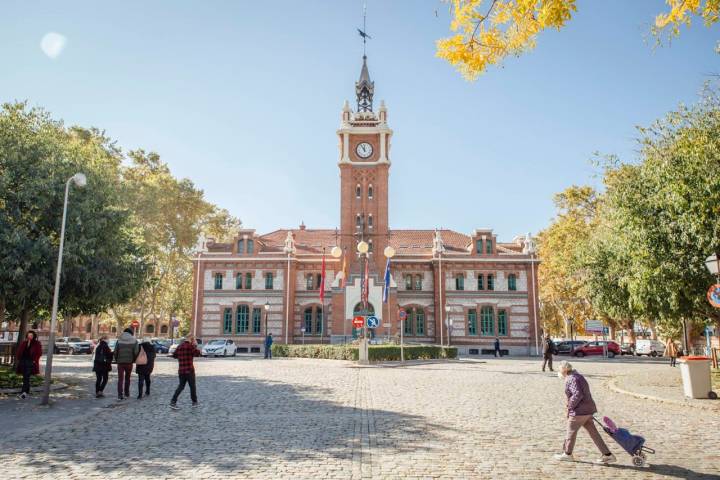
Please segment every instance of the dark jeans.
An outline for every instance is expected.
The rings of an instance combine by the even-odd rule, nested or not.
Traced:
[[[95,390],[97,394],[103,392],[108,382],[109,372],[106,370],[101,372],[96,371],[96,385]]]
[[[197,397],[195,373],[194,371],[186,374],[179,374],[179,384],[171,400],[171,404],[176,404],[178,398],[184,389],[186,384],[189,384],[190,388],[190,393],[192,402],[195,403],[197,402]]]
[[[266,345],[265,350],[265,354],[264,358],[266,359],[270,358],[271,360],[272,356],[271,347],[267,347]]]
[[[143,387],[145,383],[145,391],[146,395],[150,395],[150,383],[151,385],[150,372],[146,373],[138,373],[138,397],[142,397],[143,393]]]
[[[543,373],[545,371],[546,365],[548,366],[550,371],[553,371],[553,360],[552,355],[544,357],[544,359],[542,369]]]
[[[670,366],[676,366],[676,356],[675,358],[674,356],[670,358]]]
[[[130,386],[132,370],[133,363],[129,363],[125,364],[117,364],[118,370],[118,385],[117,389],[119,398],[123,396],[128,397],[130,396]]]
[[[20,366],[23,377],[23,382],[22,389],[21,393],[25,393],[30,394],[30,379],[32,375],[33,364],[32,360],[21,360]]]
[[[502,356],[501,350],[498,348],[496,348],[494,353],[495,357]]]

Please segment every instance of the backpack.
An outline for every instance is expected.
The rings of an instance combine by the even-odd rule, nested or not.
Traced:
[[[148,361],[147,355],[144,348],[140,345],[139,353],[136,359],[135,363],[140,366],[147,365]]]

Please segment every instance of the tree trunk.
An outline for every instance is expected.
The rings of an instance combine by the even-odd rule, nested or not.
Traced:
[[[630,344],[635,345],[636,343],[636,337],[634,327],[634,320],[631,319],[626,321],[624,326],[628,329],[628,333],[629,341]]]
[[[31,315],[31,311],[25,307],[24,309],[20,311],[19,320],[19,326],[18,337],[16,341],[16,345],[15,352],[20,344],[24,339],[27,333],[28,329],[28,325]],[[18,360],[15,356],[13,367],[17,369]]]

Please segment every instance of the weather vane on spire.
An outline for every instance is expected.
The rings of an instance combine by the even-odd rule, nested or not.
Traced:
[[[373,39],[366,32],[366,14],[367,6],[365,2],[363,9],[363,29],[357,29],[359,34],[363,39],[363,55],[365,58],[366,54],[366,40],[369,39]]]

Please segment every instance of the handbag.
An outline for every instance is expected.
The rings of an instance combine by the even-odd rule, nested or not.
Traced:
[[[140,347],[140,351],[136,359],[136,364],[141,366],[143,365],[147,365],[148,361],[147,355],[143,347]]]

